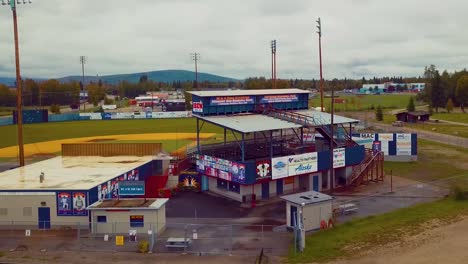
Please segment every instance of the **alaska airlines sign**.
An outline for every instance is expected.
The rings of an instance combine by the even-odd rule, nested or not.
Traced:
[[[308,153],[290,156],[275,158],[272,159],[272,179],[277,179],[292,176],[310,173],[318,171],[318,163],[317,152],[312,153]]]

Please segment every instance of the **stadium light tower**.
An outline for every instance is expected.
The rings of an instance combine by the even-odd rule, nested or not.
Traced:
[[[19,42],[17,20],[17,14],[16,9],[18,4],[31,4],[30,0],[26,1],[26,0],[19,1],[13,0],[4,1],[6,0],[1,0],[2,6],[10,6],[12,11],[13,18],[14,34],[15,53],[16,75],[16,79],[17,101],[17,128],[18,130],[17,135],[18,139],[19,159],[20,167],[24,166],[24,156],[23,133],[23,127],[22,104],[22,84],[20,71],[19,48]]]
[[[195,64],[195,87],[198,91],[199,88],[198,77],[198,62],[200,58],[200,53],[198,53],[194,52],[196,53],[191,53],[191,57]]]
[[[317,27],[318,31],[317,31],[319,38],[319,51],[320,69],[320,89],[321,107],[321,112],[323,112],[323,98],[324,100],[323,93],[323,78],[322,65],[322,61],[321,42],[321,38],[322,34],[321,21],[320,17],[319,17],[316,22],[317,22]]]
[[[271,43],[272,61],[272,88],[275,89],[276,89],[276,40],[272,40]]]
[[[84,63],[85,65],[87,61],[87,57],[85,56],[80,56],[80,63],[82,67],[82,80],[80,90],[80,96],[82,92],[83,93],[84,98],[86,94],[85,91],[85,82],[84,67]],[[86,102],[87,100],[84,101],[83,109],[85,112],[86,108]]]

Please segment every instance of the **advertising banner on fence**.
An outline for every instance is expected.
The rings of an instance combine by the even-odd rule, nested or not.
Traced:
[[[208,176],[217,177],[225,180],[237,182],[241,183],[245,183],[246,178],[245,171],[245,165],[227,160],[217,158],[206,155],[196,155],[197,160],[196,163],[197,171],[204,174]]]
[[[261,103],[274,103],[293,102],[298,102],[298,96],[294,94],[287,94],[283,95],[266,95],[261,97],[260,102]]]
[[[314,153],[307,153],[298,155],[290,156],[289,155],[288,162],[288,175],[291,176],[304,174],[308,173],[315,172],[318,170],[318,163],[317,152],[312,152]]]
[[[87,216],[86,203],[86,194],[82,192],[73,192],[72,196],[73,198],[73,215],[76,216]]]
[[[203,111],[203,102],[199,101],[201,102],[193,102],[192,105],[192,111],[196,113],[202,113]]]
[[[233,105],[237,105],[254,104],[255,100],[254,96],[222,96],[218,97],[214,97],[210,99],[210,105],[214,106]]]
[[[339,148],[333,150],[333,167],[336,168],[344,167],[345,165],[345,148]]]
[[[393,134],[389,133],[381,133],[383,134],[379,134],[379,140],[381,143],[381,151],[385,152],[384,153],[384,155],[389,155],[389,142],[392,141],[393,141]]]
[[[396,154],[399,155],[411,155],[411,134],[396,134]]]
[[[72,196],[70,192],[58,192],[57,195],[57,215],[60,216],[69,216],[73,214],[72,207]]]
[[[246,179],[246,171],[245,164],[240,163],[232,162],[232,181],[240,183],[245,183]]]

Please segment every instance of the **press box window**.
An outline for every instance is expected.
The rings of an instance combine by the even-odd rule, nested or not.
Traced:
[[[228,190],[228,181],[220,179],[217,179],[217,187],[223,189]]]
[[[32,207],[24,207],[23,210],[23,216],[32,216]]]
[[[144,216],[142,215],[131,215],[130,218],[130,227],[144,227]]]
[[[100,223],[106,223],[107,221],[107,216],[97,216],[97,222]]]

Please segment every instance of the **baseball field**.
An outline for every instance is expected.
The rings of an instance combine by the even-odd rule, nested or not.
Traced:
[[[117,142],[121,143],[126,142],[159,142],[163,143],[163,149],[169,152],[184,148],[196,140],[196,124],[195,119],[188,118],[186,119],[165,119],[143,120],[125,120],[68,122],[52,123],[28,124],[24,126],[25,155],[30,156],[40,154],[54,154],[60,152],[62,143],[109,142]],[[9,158],[17,156],[17,139],[16,134],[17,130],[16,126],[2,126],[0,130],[0,158]],[[217,133],[221,132],[221,129],[206,123],[200,135],[201,139],[206,140],[215,137]]]

